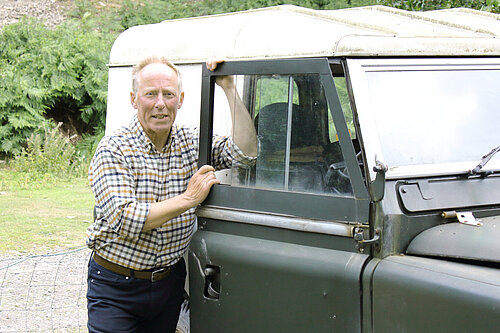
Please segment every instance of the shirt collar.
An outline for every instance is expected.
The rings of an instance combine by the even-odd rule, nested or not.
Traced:
[[[150,139],[145,132],[142,126],[138,120],[137,114],[135,114],[132,119],[130,125],[131,131],[136,134],[136,136],[141,146],[147,148],[149,152],[157,152],[156,148]],[[166,144],[162,151],[162,152],[166,152],[169,148],[173,139],[172,133],[175,132],[175,125],[173,125],[168,139]]]

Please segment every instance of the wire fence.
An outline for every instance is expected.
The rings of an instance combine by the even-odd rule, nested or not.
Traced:
[[[13,332],[87,332],[86,292],[87,288],[87,266],[91,251],[85,247],[53,254],[34,255],[23,257],[0,258],[0,332],[4,333]]]

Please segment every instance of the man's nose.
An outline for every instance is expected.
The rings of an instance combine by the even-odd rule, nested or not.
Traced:
[[[155,104],[155,107],[159,109],[163,109],[165,106],[166,105],[164,97],[162,93],[160,92],[158,95],[158,97]]]

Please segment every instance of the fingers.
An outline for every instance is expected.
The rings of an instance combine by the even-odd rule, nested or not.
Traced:
[[[215,170],[211,165],[203,165],[197,172],[197,173],[204,174],[211,171],[212,172],[216,171]]]
[[[206,181],[206,185],[210,188],[215,184],[219,184],[220,182],[221,181],[217,179],[215,175],[215,171],[213,167],[211,166],[206,165],[201,167],[199,171],[203,176],[204,174],[204,181]],[[203,168],[206,167],[208,168]]]
[[[220,182],[215,176],[215,170],[212,166],[208,165],[204,165],[193,175],[192,180],[194,184],[199,185],[203,187],[208,185],[208,190],[213,184],[220,183]]]
[[[234,88],[234,80],[232,76],[228,75],[229,76],[217,76],[216,78],[216,84],[225,90]],[[218,64],[223,63],[225,60],[221,58],[217,58],[216,56],[211,56],[213,57],[206,61],[206,66],[208,70],[213,71],[217,68]]]
[[[214,172],[212,171],[208,171],[204,173],[202,173],[200,174],[201,178],[200,179],[200,185],[205,188],[202,189],[204,190],[206,189],[207,191],[215,184],[219,184],[220,182],[216,177]]]
[[[188,198],[193,201],[195,205],[199,204],[207,197],[209,192],[211,188],[214,184],[218,184],[221,182],[215,177],[214,168],[208,165],[204,165],[195,173],[189,182],[187,189],[185,193]]]
[[[213,71],[217,68],[218,64],[224,62],[224,59],[215,57],[216,56],[211,56],[213,57],[206,61],[206,66],[208,70]]]

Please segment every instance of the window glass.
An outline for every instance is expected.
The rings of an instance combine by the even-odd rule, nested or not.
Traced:
[[[251,116],[256,130],[259,142],[259,152],[254,166],[245,166],[235,162],[230,170],[225,170],[226,178],[223,183],[232,185],[277,190],[325,194],[352,195],[352,189],[338,141],[331,138],[336,136],[335,126],[331,120],[330,109],[318,74],[302,74],[300,75],[254,75],[238,76],[236,80],[238,93]],[[215,94],[215,106],[222,103],[217,100],[225,97]],[[214,123],[218,121],[216,112]],[[235,138],[239,133],[232,133]],[[335,113],[343,110],[334,110]]]
[[[348,94],[347,90],[345,77],[334,77],[334,81],[338,95],[341,105],[351,138],[351,139],[355,139],[356,135],[352,111]],[[333,119],[330,112],[328,113],[329,133],[330,142],[338,141],[338,136],[335,128],[333,124]]]
[[[270,104],[282,102],[287,103],[288,101],[289,77],[287,76],[273,75],[275,76],[259,76],[256,80],[255,110],[255,114],[257,114],[259,109],[264,107]],[[298,90],[295,81],[293,81],[294,86],[292,91],[293,93],[293,100],[295,104],[298,104]]]
[[[483,155],[499,145],[500,139],[498,128],[500,117],[498,110],[500,103],[500,95],[497,90],[500,85],[500,72],[496,70],[448,70],[368,72],[367,77],[376,124],[385,161],[390,167],[401,166],[459,163],[464,162],[467,167],[473,168]],[[494,160],[500,161],[500,157],[498,153],[488,165],[492,166]]]

